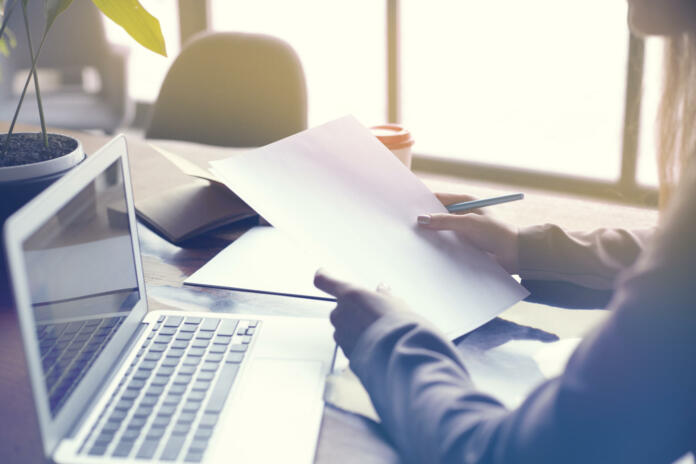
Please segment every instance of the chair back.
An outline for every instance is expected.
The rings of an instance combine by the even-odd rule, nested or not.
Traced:
[[[251,147],[264,145],[306,129],[307,125],[307,96],[305,79],[299,57],[285,41],[265,35],[238,33],[204,33],[191,39],[169,69],[153,109],[151,120],[145,137],[182,140],[221,146]]]

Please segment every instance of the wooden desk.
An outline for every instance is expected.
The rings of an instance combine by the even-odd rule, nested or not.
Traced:
[[[250,313],[303,316],[323,316],[334,306],[326,302],[227,290],[184,287],[181,282],[227,244],[224,240],[203,237],[189,242],[183,247],[172,245],[141,225],[139,231],[150,309],[175,309],[229,313]],[[3,462],[41,462],[41,456],[35,435],[36,422],[31,413],[21,344],[15,329],[15,317],[9,303],[5,300],[0,311],[0,417],[3,425],[0,441]],[[500,218],[521,225],[552,222],[574,229],[589,229],[603,226],[636,228],[653,226],[657,218],[656,211],[624,207],[526,190],[526,201],[496,207],[495,211]],[[316,459],[320,463],[361,462],[398,462],[398,456],[377,424],[367,419],[326,406]],[[519,338],[521,332],[533,334],[534,329],[564,337],[580,336],[602,319],[602,312],[559,310],[528,303],[520,303],[504,313],[502,317],[514,323],[515,337]],[[493,185],[472,183],[440,176],[421,175],[433,191],[460,191],[485,196],[508,192],[512,189]],[[478,331],[484,336],[491,327],[484,327]]]

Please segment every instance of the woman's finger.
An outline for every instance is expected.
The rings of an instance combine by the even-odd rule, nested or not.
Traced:
[[[314,285],[319,289],[336,297],[340,297],[353,288],[352,285],[334,276],[324,269],[321,268],[315,272]]]
[[[443,230],[466,231],[472,223],[474,223],[479,219],[474,216],[470,215],[440,214],[419,215],[417,221],[420,226],[425,228],[439,230]]]

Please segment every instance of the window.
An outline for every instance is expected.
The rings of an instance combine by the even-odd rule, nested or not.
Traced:
[[[306,77],[308,93],[309,126],[317,125],[347,114],[353,114],[365,125],[384,123],[386,112],[386,86],[385,67],[386,57],[385,30],[386,16],[384,2],[372,0],[354,0],[350,2],[327,2],[323,0],[260,0],[248,1],[210,0],[210,25],[213,30],[264,33],[276,36],[288,42],[299,55]]]
[[[642,41],[629,38],[626,2],[598,0],[571,3],[552,0],[477,2],[470,0],[400,0],[336,2],[317,0],[258,0],[251,2],[220,0],[200,0],[200,8],[207,10],[211,30],[265,33],[284,39],[298,52],[307,80],[310,127],[350,113],[367,125],[385,122],[389,107],[414,134],[416,163],[420,168],[500,180],[639,203],[655,204],[656,168],[654,126],[661,79],[661,44],[656,38],[645,41],[645,61],[636,180],[633,176],[634,144],[630,139],[624,154],[624,124],[627,88],[634,95],[641,76]],[[160,19],[171,57],[163,59],[139,47],[113,24],[108,30],[112,40],[131,47],[131,95],[140,101],[153,102],[166,70],[180,48],[177,8],[172,0],[143,0],[144,6]],[[387,80],[387,66],[396,55],[396,48],[387,48],[387,26],[394,24],[398,18],[399,56],[396,79]],[[629,59],[633,68],[627,74]]]
[[[402,106],[402,120],[416,139],[415,152],[427,155],[613,181],[619,178],[623,127],[628,35],[626,24],[627,2],[608,2],[604,0],[588,0],[584,2],[560,2],[553,0],[482,2],[443,0],[436,2],[401,0]]]

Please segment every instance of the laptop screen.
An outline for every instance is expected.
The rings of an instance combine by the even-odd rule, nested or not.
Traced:
[[[51,416],[55,417],[88,372],[140,298],[134,253],[126,205],[125,183],[122,162],[120,158],[99,174],[90,183],[31,234],[22,245],[44,376]]]

